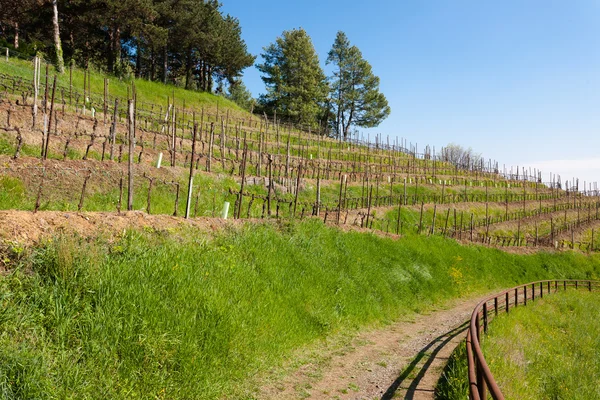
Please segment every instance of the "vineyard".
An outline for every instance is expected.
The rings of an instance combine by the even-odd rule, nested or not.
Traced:
[[[420,154],[416,145],[380,137],[339,141],[327,137],[324,127],[296,127],[276,117],[253,115],[227,106],[199,105],[170,96],[162,103],[145,101],[134,84],[129,85],[125,96],[114,95],[110,81],[104,77],[102,93],[93,91],[91,82],[99,78],[83,71],[83,82],[75,82],[72,70],[59,79],[37,58],[27,61],[3,57],[0,78],[0,209],[106,212],[142,211],[148,213],[190,217],[277,218],[320,218],[325,223],[353,226],[401,235],[440,235],[493,246],[577,248],[587,252],[600,250],[595,234],[599,221],[599,201],[597,187],[573,180],[564,182],[552,173],[545,182],[541,171],[502,167],[490,160],[451,162],[443,148],[437,152],[428,145]]]

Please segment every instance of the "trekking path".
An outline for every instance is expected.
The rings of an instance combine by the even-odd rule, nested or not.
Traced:
[[[455,348],[464,338],[466,334],[467,323],[474,308],[482,298],[458,299],[446,304],[444,308],[428,313],[415,315],[413,320],[397,322],[380,330],[374,330],[360,334],[355,338],[341,351],[332,351],[319,361],[303,365],[296,371],[263,389],[257,398],[267,399],[433,399],[435,386],[449,357]]]

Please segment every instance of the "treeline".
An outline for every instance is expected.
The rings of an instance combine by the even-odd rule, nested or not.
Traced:
[[[226,81],[232,88],[240,83],[240,78],[244,69],[253,65],[255,57],[248,53],[246,43],[242,40],[240,22],[234,17],[222,14],[220,2],[213,0],[0,0],[0,39],[18,51],[30,54],[41,52],[55,62],[59,71],[64,64],[72,61],[83,67],[94,66],[109,73],[121,76],[133,75],[151,80],[178,84],[186,88],[211,92],[217,87],[217,83]]]
[[[333,75],[326,77],[311,39],[303,28],[286,31],[263,50],[262,62],[257,64],[267,90],[256,101],[241,81],[242,71],[256,62],[241,36],[241,27],[238,19],[222,12],[220,2],[213,0],[0,0],[0,44],[30,55],[42,55],[54,62],[59,72],[72,62],[84,68],[92,67],[119,77],[134,77],[174,84],[189,89],[222,93],[245,109],[277,117],[281,120],[302,125],[320,133],[346,140],[352,137],[357,128],[377,127],[391,113],[387,100],[379,90],[379,78],[373,74],[371,66],[343,32],[338,32],[325,63],[333,65]]]

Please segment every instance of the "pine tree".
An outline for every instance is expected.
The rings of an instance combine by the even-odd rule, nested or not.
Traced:
[[[234,83],[229,85],[229,93],[227,94],[227,98],[233,101],[241,107],[249,111],[251,110],[255,102],[251,94],[243,83],[242,81],[234,81]]]
[[[337,67],[332,78],[331,91],[331,103],[335,117],[333,124],[334,131],[337,137],[344,140],[348,139],[351,125],[366,128],[378,126],[389,115],[391,111],[386,98],[379,90],[379,78],[372,73],[372,66],[363,58],[359,49],[355,46],[351,46],[346,34],[340,31],[337,35],[331,50],[328,54],[327,64],[332,63]]]
[[[322,114],[328,90],[325,76],[311,40],[305,30],[301,28],[283,32],[282,36],[276,39],[275,43],[270,44],[262,55],[264,62],[256,67],[263,73],[262,78],[267,87],[267,93],[260,97],[261,104],[267,112],[279,115],[298,123],[313,125],[317,125]]]

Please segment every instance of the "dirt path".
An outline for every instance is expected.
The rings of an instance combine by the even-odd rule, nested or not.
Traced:
[[[444,308],[425,315],[416,315],[412,321],[397,322],[383,329],[364,333],[353,339],[350,345],[341,350],[333,350],[319,361],[303,365],[295,372],[264,387],[258,397],[262,399],[335,399],[433,399],[435,386],[448,358],[458,343],[463,340],[466,330],[466,323],[479,298],[455,300]]]

